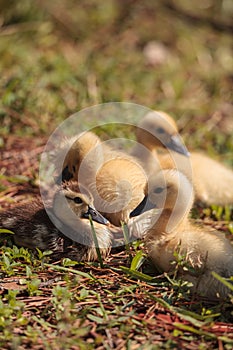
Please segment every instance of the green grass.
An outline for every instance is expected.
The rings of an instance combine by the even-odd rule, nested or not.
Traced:
[[[233,167],[232,84],[232,36],[228,30],[215,30],[211,23],[220,21],[229,24],[233,8],[229,0],[216,1],[202,0],[189,3],[182,0],[173,3],[198,17],[204,16],[207,20],[197,22],[180,16],[166,5],[169,1],[110,0],[103,2],[95,0],[67,1],[56,0],[52,2],[23,0],[19,2],[2,0],[1,4],[2,12],[0,18],[0,95],[0,151],[10,153],[11,166],[4,165],[0,171],[0,193],[1,205],[12,206],[14,202],[23,200],[28,192],[33,196],[37,188],[37,177],[36,159],[22,172],[13,150],[31,150],[39,145],[42,137],[47,138],[64,119],[83,108],[110,101],[133,102],[170,113],[177,120],[188,149],[199,149],[228,165]],[[158,275],[147,259],[140,244],[127,245],[127,251],[112,253],[101,268],[98,263],[77,264],[67,258],[55,263],[50,261],[49,252],[34,252],[12,246],[11,238],[4,238],[2,231],[0,266],[1,281],[0,298],[0,345],[2,349],[137,349],[169,349],[190,348],[231,350],[233,345],[232,302],[212,304],[206,300],[193,300],[185,283],[165,274]],[[213,207],[195,207],[193,216],[225,231],[233,239],[232,207]],[[145,53],[145,48],[152,40],[161,43],[166,50],[164,61],[151,65]],[[110,127],[102,130],[103,134],[115,135],[116,130]],[[28,142],[20,149],[19,139]],[[120,137],[125,130],[117,130]]]
[[[2,248],[1,267],[2,273],[0,311],[0,343],[2,348],[31,347],[37,349],[38,343],[46,349],[70,347],[74,346],[85,349],[85,343],[88,349],[101,348],[102,343],[107,348],[128,344],[142,346],[145,341],[148,347],[154,344],[161,348],[169,348],[170,343],[179,348],[184,348],[189,343],[200,346],[205,344],[214,347],[221,341],[228,350],[233,342],[231,335],[224,328],[222,322],[229,322],[231,317],[232,303],[225,303],[211,304],[206,300],[192,301],[185,285],[181,285],[177,280],[163,276],[152,277],[133,268],[128,269],[119,265],[127,262],[127,255],[112,255],[115,261],[108,260],[104,268],[100,268],[95,264],[83,264],[70,267],[48,263],[49,259],[48,255],[40,255],[40,259],[35,255],[29,254],[25,248]],[[138,259],[133,248],[131,252]],[[166,327],[166,340],[163,338]],[[64,263],[69,266],[69,260]]]

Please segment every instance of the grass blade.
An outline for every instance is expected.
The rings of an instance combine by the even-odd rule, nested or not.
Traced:
[[[15,233],[10,230],[3,228],[2,230],[0,227],[0,235],[1,233],[5,234],[5,233],[9,234],[13,234]]]
[[[139,251],[138,251],[136,255],[133,258],[131,263],[130,270],[134,270],[134,271],[139,269],[145,260],[145,256],[146,256],[144,252],[141,250]]]
[[[230,282],[229,282],[224,278],[219,275],[215,272],[213,270],[212,274],[214,278],[215,278],[227,287],[229,288],[229,294],[231,290],[232,293],[233,291],[233,284]]]
[[[93,223],[93,221],[91,215],[89,215],[89,219],[92,231],[93,238],[95,246],[96,251],[100,265],[101,268],[105,267],[104,266],[102,258],[100,251],[99,244],[98,245],[98,240],[95,230]]]
[[[77,270],[56,265],[45,263],[44,262],[44,266],[59,271],[67,272],[75,274],[91,280],[95,280],[95,278],[90,274]]]
[[[130,258],[131,258],[130,248],[129,241],[129,232],[127,224],[125,222],[121,222],[122,229],[124,237],[125,245],[126,252],[127,252]]]
[[[134,278],[138,279],[142,281],[148,282],[152,282],[154,281],[154,277],[152,277],[148,275],[135,270],[130,270],[132,269],[122,266],[120,266],[120,269],[125,273],[129,275]]]

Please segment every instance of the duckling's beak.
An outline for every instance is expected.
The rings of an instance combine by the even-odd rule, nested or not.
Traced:
[[[156,204],[152,203],[149,199],[148,196],[145,196],[143,200],[140,203],[130,214],[130,218],[133,217],[137,216],[145,212],[156,208]]]
[[[88,206],[88,210],[87,212],[83,214],[83,218],[88,218],[89,220],[89,215],[91,216],[92,220],[102,224],[107,225],[109,224],[109,221],[97,211],[97,210],[90,206]]]
[[[190,154],[185,146],[182,142],[180,137],[178,136],[180,135],[173,135],[169,140],[169,142],[165,142],[165,146],[170,149],[176,152],[184,155],[188,157],[190,156]]]

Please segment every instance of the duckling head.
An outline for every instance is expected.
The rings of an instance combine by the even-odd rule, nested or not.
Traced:
[[[92,196],[86,188],[76,182],[70,182],[68,183],[64,183],[61,187],[56,193],[54,197],[53,204],[53,209],[54,213],[61,222],[77,231],[82,227],[88,224],[89,217],[91,217],[93,221],[105,225],[109,224],[108,220],[105,218],[94,208]]]
[[[194,200],[194,195],[192,186],[190,182],[184,174],[175,169],[169,169],[161,171],[157,174],[150,176],[148,180],[148,192],[145,196],[143,200],[139,205],[130,215],[131,217],[139,215],[154,208],[161,209],[161,219],[164,217],[166,221],[166,228],[168,231],[175,227],[182,221],[186,219],[191,208]]]
[[[78,137],[73,137],[65,142],[64,142],[56,156],[55,161],[56,168],[58,168],[59,164],[63,164],[60,175],[57,177],[56,182],[57,184],[63,181],[68,181],[72,179],[78,179],[79,170],[82,163],[83,172],[88,172],[92,169],[97,168],[99,163],[102,161],[102,153],[101,141],[97,135],[90,131],[81,133]]]
[[[155,204],[157,208],[161,208],[173,210],[178,200],[181,204],[188,201],[189,205],[188,209],[189,211],[193,198],[193,193],[192,186],[190,182],[184,174],[180,172],[175,169],[168,169],[162,171],[155,175],[150,175],[148,182],[148,193],[150,201]]]
[[[97,146],[101,144],[99,137],[89,130],[88,132],[84,132],[79,135],[79,136],[73,144],[70,150],[70,155],[68,159],[71,161],[73,160],[72,164],[80,162],[83,158],[84,159],[87,154]]]
[[[171,150],[189,157],[189,152],[188,152],[179,135],[176,123],[169,115],[163,112],[152,111],[146,114],[145,116],[138,125],[136,129],[136,135],[137,141],[146,147],[151,151],[159,147],[167,148]]]

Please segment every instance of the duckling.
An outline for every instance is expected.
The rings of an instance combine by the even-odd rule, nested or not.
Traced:
[[[212,159],[204,154],[197,152],[192,152],[190,160],[192,165],[193,171],[193,180],[195,188],[196,195],[196,199],[209,205],[213,204],[222,205],[228,205],[233,204],[233,171],[228,167],[213,159]]]
[[[192,186],[187,177],[182,173],[174,169],[162,171],[155,175],[152,175],[149,179],[149,187],[147,208],[155,207],[161,209],[161,214],[148,230],[145,236],[145,242],[149,255],[156,266],[163,271],[168,272],[174,271],[175,267],[174,262],[176,261],[175,252],[184,257],[186,269],[179,267],[178,273],[185,280],[192,282],[192,292],[214,299],[218,297],[222,298],[226,298],[231,291],[211,275],[213,270],[224,278],[228,278],[233,275],[233,248],[229,240],[225,238],[224,234],[208,228],[198,226],[191,222],[188,216],[194,200],[194,194]],[[144,214],[146,209],[141,209]]]
[[[163,112],[159,111],[153,111],[146,114],[145,116],[138,125],[136,129],[136,135],[137,141],[145,146],[153,153],[155,143],[159,147],[167,148],[178,153],[188,156],[189,154],[179,135],[177,126],[174,120],[170,116]]]
[[[89,214],[92,218],[94,227],[98,240],[99,247],[103,256],[106,256],[110,250],[112,236],[108,226],[109,222],[93,207],[93,199],[88,190],[76,182],[71,181],[60,186],[55,193],[52,206],[46,209],[45,208],[40,198],[35,199],[32,203],[23,205],[17,206],[10,211],[1,213],[0,218],[0,225],[5,228],[12,230],[14,233],[13,238],[16,245],[22,246],[33,249],[38,248],[42,250],[51,250],[55,253],[59,252],[64,253],[70,251],[75,259],[80,261],[85,260],[89,261],[97,259],[97,256],[94,242],[92,238],[92,231],[89,220]]]
[[[106,144],[108,142],[102,142],[96,135],[91,132],[86,132],[79,135],[76,139],[70,140],[62,146],[56,157],[55,164],[62,164],[60,160],[64,160],[62,168],[62,174],[58,177],[64,180],[73,178],[83,183],[91,192],[94,198],[94,205],[113,225],[120,226],[122,221],[127,222],[131,211],[140,203],[144,196],[144,191],[147,181],[147,177],[142,167],[135,158],[120,151],[114,149]]]
[[[213,204],[222,205],[233,204],[233,171],[229,168],[201,153],[197,152],[192,152],[189,159],[180,152],[179,153],[170,151],[169,154],[158,154],[156,150],[159,146],[159,141],[152,137],[145,139],[145,133],[139,128],[136,134],[138,141],[152,152],[157,161],[158,165],[151,170],[150,173],[157,173],[159,168],[166,169],[176,168],[182,172],[193,182],[195,193],[195,197],[196,201],[200,201],[209,205]],[[157,114],[161,115],[165,121],[177,130],[177,127],[174,120],[167,114],[157,110],[153,119],[153,114],[150,114],[149,119],[147,116],[141,121],[141,125],[148,130],[150,130],[154,135],[160,126]],[[164,130],[165,134],[170,133],[169,128],[165,125]],[[148,159],[145,160],[148,164]],[[150,165],[147,165],[147,170],[148,168]],[[210,179],[210,173],[211,175],[211,182]]]
[[[79,169],[83,161],[90,151],[92,151],[92,158],[89,157],[89,165],[87,161],[84,166],[88,167],[86,171],[89,176],[89,171],[92,174],[96,172],[103,160],[103,145],[99,137],[92,132],[83,132],[76,136],[69,138],[64,139],[62,143],[60,148],[56,150],[53,156],[53,160],[55,167],[55,171],[57,174],[56,182],[59,183],[62,181],[68,181],[73,178],[78,176]]]
[[[189,153],[182,141],[181,137],[179,135],[176,123],[172,118],[163,112],[153,111],[148,113],[147,113],[137,126],[135,132],[137,143],[132,149],[131,154],[138,159],[139,159],[148,174],[155,173],[161,170],[161,167],[158,155],[157,149],[162,148],[169,149],[172,153],[179,154],[183,155],[182,159],[187,157],[187,163],[188,161]]]

